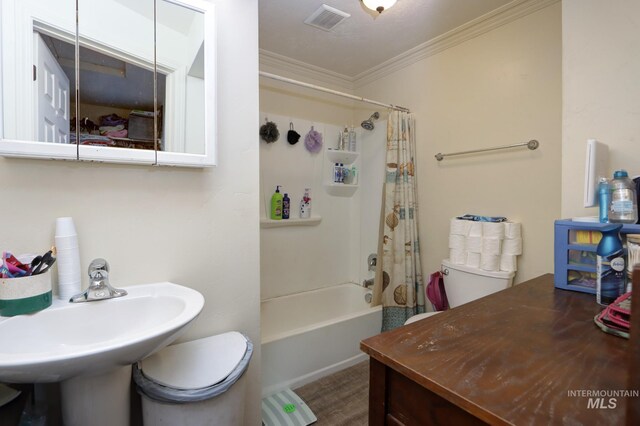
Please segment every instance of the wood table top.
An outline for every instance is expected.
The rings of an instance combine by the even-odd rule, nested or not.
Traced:
[[[610,393],[604,395],[602,408],[589,408],[589,395],[577,391],[619,391],[627,388],[630,343],[625,339],[604,333],[594,324],[593,317],[604,308],[596,304],[594,295],[554,289],[553,275],[546,274],[508,289],[394,330],[361,341],[361,349],[370,356],[479,418],[491,424],[623,424],[627,402],[639,403],[640,399],[614,395],[616,408],[611,408]]]

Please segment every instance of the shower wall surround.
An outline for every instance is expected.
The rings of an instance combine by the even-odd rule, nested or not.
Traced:
[[[267,119],[277,124],[281,138],[273,143],[260,142],[260,212],[262,220],[266,220],[271,195],[276,185],[282,185],[281,193],[287,193],[292,201],[291,219],[297,219],[297,206],[305,188],[311,188],[312,208],[312,218],[321,218],[320,224],[312,226],[286,226],[274,228],[261,228],[261,300],[335,285],[347,282],[358,282],[370,276],[366,268],[366,256],[376,249],[381,188],[384,171],[384,160],[380,153],[384,151],[386,131],[386,123],[379,122],[378,131],[370,132],[358,129],[358,158],[356,162],[360,177],[358,187],[344,195],[327,186],[329,170],[327,148],[336,149],[338,136],[344,125],[322,123],[262,112],[260,116],[260,123],[264,123]],[[323,135],[323,150],[314,155],[305,149],[303,139],[312,126]],[[302,138],[296,145],[289,145],[286,136],[291,121]]]

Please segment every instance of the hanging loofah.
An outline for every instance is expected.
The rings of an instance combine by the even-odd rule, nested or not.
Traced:
[[[294,123],[290,122],[290,130],[288,131],[287,138],[288,142],[292,145],[296,144],[299,140],[301,136],[301,135],[294,130],[293,124]]]
[[[305,137],[305,146],[309,152],[314,153],[319,153],[322,148],[322,134],[314,130],[313,125],[310,130]]]
[[[272,143],[278,140],[280,134],[276,124],[274,122],[268,121],[260,127],[260,136],[264,141],[268,143]]]

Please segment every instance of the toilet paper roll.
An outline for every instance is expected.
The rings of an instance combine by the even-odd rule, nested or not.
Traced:
[[[504,238],[505,232],[505,228],[503,222],[482,222],[482,233],[483,237],[487,237]]]
[[[466,239],[466,250],[471,253],[475,253],[478,254],[482,252],[482,237],[478,236],[468,236]]]
[[[468,235],[471,236],[481,237],[482,235],[482,222],[477,222],[473,221],[475,222],[470,222],[469,231]]]
[[[517,257],[514,255],[506,254],[502,254],[500,257],[500,270],[502,271],[513,272],[517,271]]]
[[[516,238],[514,239],[507,239],[503,240],[502,253],[510,255],[522,255],[522,238]]]
[[[504,224],[505,232],[504,230],[505,238],[512,239],[521,238],[521,225],[520,223],[512,222],[504,222]]]
[[[502,239],[495,237],[482,237],[482,253],[489,255],[500,255],[502,251]]]
[[[461,264],[461,265],[465,264],[466,259],[466,255],[467,253],[463,250],[454,249],[450,249],[449,254],[449,259],[451,263],[456,264]]]
[[[467,235],[468,233],[471,222],[467,220],[464,220],[453,218],[450,223],[450,234],[457,235]]]
[[[467,252],[466,265],[467,266],[475,268],[479,268],[480,266],[481,258],[481,254],[479,253]]]
[[[491,271],[498,271],[500,268],[500,261],[501,255],[496,255],[481,253],[480,262],[480,268],[484,270]]]
[[[465,242],[466,238],[464,235],[457,235],[453,234],[449,236],[449,248],[451,249],[462,250],[462,252],[465,248],[466,240]]]

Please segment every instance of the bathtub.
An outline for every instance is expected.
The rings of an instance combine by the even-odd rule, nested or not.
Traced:
[[[359,342],[363,339],[380,333],[382,319],[381,306],[371,307],[365,300],[366,289],[356,284],[348,283],[326,288],[269,299],[261,301],[261,323],[262,333],[261,348],[263,397],[284,388],[295,388],[317,379],[355,364],[366,359],[366,355],[359,350]]]

